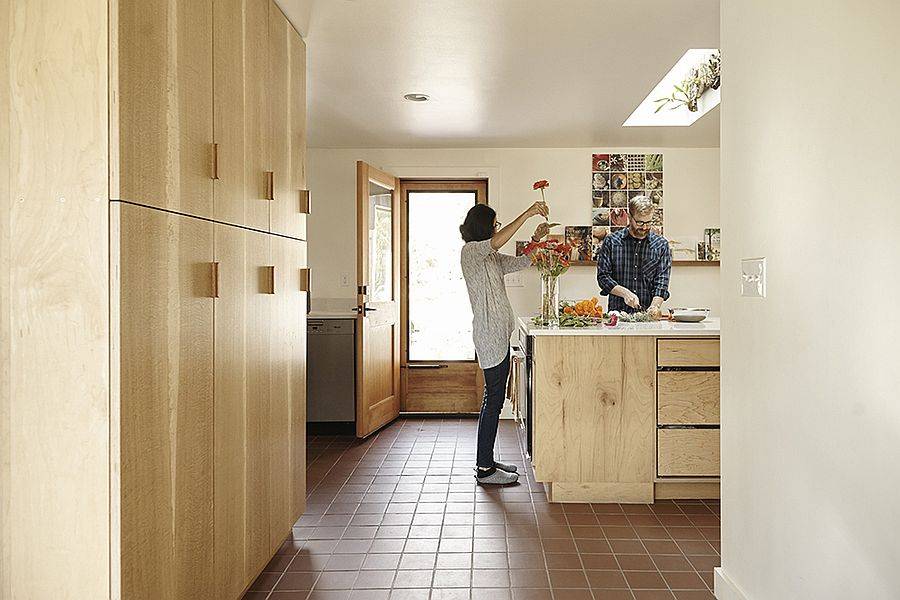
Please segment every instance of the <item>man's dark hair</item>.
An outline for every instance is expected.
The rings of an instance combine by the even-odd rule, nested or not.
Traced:
[[[477,204],[469,210],[463,223],[459,228],[464,242],[481,241],[491,239],[494,233],[494,225],[496,214],[495,210],[484,204]]]

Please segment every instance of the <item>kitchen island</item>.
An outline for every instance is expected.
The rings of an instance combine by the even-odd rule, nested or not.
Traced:
[[[658,498],[717,498],[719,494],[719,320],[711,317],[700,323],[620,323],[617,327],[551,328],[532,325],[530,318],[519,319],[519,335],[528,355],[522,376],[527,378],[524,421],[535,480],[543,482],[550,502],[592,502],[649,503]]]

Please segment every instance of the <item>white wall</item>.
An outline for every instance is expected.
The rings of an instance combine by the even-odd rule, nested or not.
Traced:
[[[893,0],[814,2],[724,0],[722,14],[723,65],[722,132],[723,317],[722,328],[722,499],[723,579],[717,583],[717,597],[759,600],[884,600],[900,598],[900,512],[897,495],[900,484],[900,380],[898,367],[900,223],[900,115],[899,37],[900,5]],[[768,257],[768,297],[762,300],[738,297],[739,259],[756,255]]]
[[[331,298],[355,299],[355,160],[364,160],[402,177],[475,177],[488,176],[490,204],[498,210],[498,219],[507,223],[541,196],[532,189],[533,182],[542,178],[550,181],[551,219],[566,225],[589,225],[591,216],[591,149],[462,149],[440,150],[392,149],[322,149],[310,148],[308,169],[314,205],[309,227],[309,261],[315,274],[314,301]],[[603,149],[598,150],[662,152],[664,156],[666,235],[701,235],[704,227],[719,226],[719,149]],[[676,267],[672,273],[670,306],[690,305],[709,306],[717,315],[720,307],[719,270],[715,267]],[[598,294],[595,268],[574,267],[561,278],[561,298],[583,298]],[[522,277],[523,287],[509,287],[509,294],[514,310],[521,314],[533,314],[538,309],[539,281],[533,269]],[[536,225],[535,221],[516,238],[527,239]],[[342,287],[340,283],[342,273],[350,276],[350,286]],[[514,254],[514,244],[510,243],[503,251]]]

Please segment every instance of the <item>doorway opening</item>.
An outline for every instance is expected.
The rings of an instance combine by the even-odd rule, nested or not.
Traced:
[[[469,209],[477,203],[488,204],[487,180],[400,180],[401,211],[401,412],[455,414],[476,413],[480,410],[484,376],[477,365],[472,337],[472,313],[460,265],[460,251],[463,243],[458,229]]]

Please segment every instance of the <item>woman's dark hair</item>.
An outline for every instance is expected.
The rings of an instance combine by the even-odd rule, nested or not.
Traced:
[[[494,233],[494,226],[496,215],[496,211],[485,204],[477,204],[469,210],[463,223],[459,228],[464,242],[481,241],[491,239]]]

